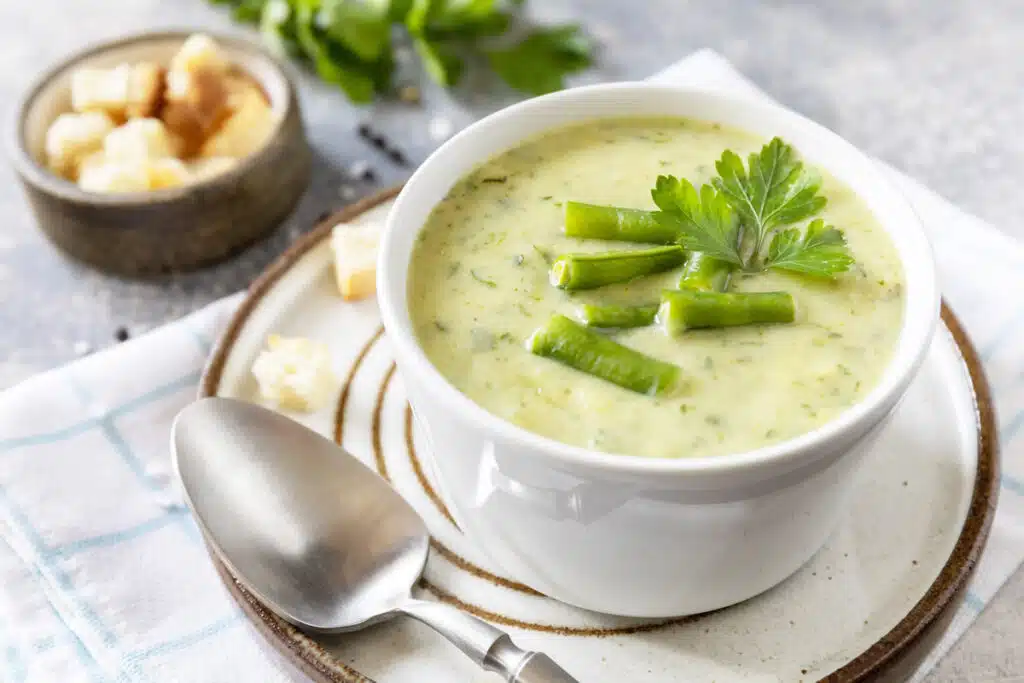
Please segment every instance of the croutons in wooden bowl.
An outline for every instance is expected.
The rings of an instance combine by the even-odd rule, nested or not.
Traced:
[[[257,44],[233,37],[183,32],[140,34],[96,47],[68,59],[44,74],[22,99],[8,131],[10,156],[41,228],[53,243],[73,257],[107,271],[130,277],[186,270],[219,261],[269,233],[290,213],[308,186],[311,158],[295,89],[280,63]]]

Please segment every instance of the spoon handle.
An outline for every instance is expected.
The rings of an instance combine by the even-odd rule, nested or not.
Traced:
[[[446,638],[484,669],[500,674],[508,683],[580,683],[577,679],[566,672],[550,658],[542,653],[521,650],[512,640],[508,634],[484,621],[446,604],[416,599],[410,599],[399,607],[398,611],[410,616],[427,625]]]

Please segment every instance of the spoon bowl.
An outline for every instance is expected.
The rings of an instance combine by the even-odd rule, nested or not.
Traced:
[[[413,598],[412,589],[424,569],[429,549],[429,531],[414,509],[383,479],[333,442],[279,413],[248,403],[222,398],[204,398],[185,408],[173,421],[171,443],[173,458],[189,506],[209,545],[243,586],[280,617],[304,630],[325,633],[352,631],[405,613],[439,632],[485,669],[502,674],[509,683],[577,683],[574,679],[544,654],[520,650],[504,632],[451,606]]]
[[[251,592],[257,593],[277,614],[299,627],[319,632],[352,630],[391,615],[395,607],[408,599],[410,588],[424,569],[429,545],[428,532],[419,515],[388,484],[354,457],[338,457],[340,448],[312,430],[295,428],[296,423],[283,415],[248,404],[220,399],[206,399],[190,406],[177,418],[173,433],[178,473],[198,523],[222,560]]]

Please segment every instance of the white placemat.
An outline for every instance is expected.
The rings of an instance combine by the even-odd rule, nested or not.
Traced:
[[[220,583],[170,479],[168,436],[172,416],[195,396],[200,374],[214,339],[241,298],[237,294],[145,336],[29,380],[0,395],[0,679],[14,683],[135,681],[143,683],[301,680],[301,676],[281,661],[249,626]],[[964,323],[980,351],[994,390],[1001,431],[1004,468],[1000,504],[987,550],[949,632],[918,671],[920,679],[958,639],[1024,557],[1024,349],[1013,341],[1024,329],[1024,304],[1016,295],[1024,291],[1024,248],[896,171],[888,170],[915,206],[930,231],[940,267],[944,295]],[[703,50],[654,77],[661,81],[696,84],[764,97],[720,56]]]

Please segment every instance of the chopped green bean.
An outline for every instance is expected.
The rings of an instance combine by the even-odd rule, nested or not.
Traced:
[[[712,257],[700,252],[691,252],[684,268],[678,284],[679,289],[686,289],[700,291],[714,291],[721,292],[727,289],[734,266],[728,262]]]
[[[688,329],[732,326],[763,323],[791,323],[795,317],[795,306],[792,296],[786,292],[725,293],[684,290],[665,290],[662,295],[662,303],[657,317],[671,335],[679,334]]]
[[[666,395],[677,389],[682,382],[682,371],[676,366],[650,357],[620,344],[561,315],[555,315],[542,327],[537,329],[526,342],[526,347],[531,353],[554,360],[573,368],[638,393],[650,395]]]
[[[579,307],[576,312],[583,323],[590,327],[607,328],[625,328],[642,327],[652,325],[655,321],[659,306],[657,304],[637,306],[609,305],[598,305],[586,304]]]
[[[674,244],[680,232],[671,218],[655,211],[595,205],[567,200],[565,204],[565,215],[564,232],[568,237],[662,244]]]
[[[552,265],[550,273],[551,284],[569,290],[589,289],[611,284],[625,282],[644,276],[664,271],[679,266],[685,260],[685,252],[680,246],[665,246],[639,250],[608,252],[592,254],[569,254],[558,257]]]

